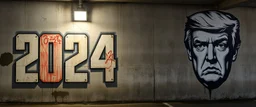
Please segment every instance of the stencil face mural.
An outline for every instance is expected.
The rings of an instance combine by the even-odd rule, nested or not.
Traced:
[[[185,37],[184,41],[187,51],[189,59],[192,63],[195,75],[202,85],[209,89],[215,89],[219,87],[227,79],[231,69],[232,63],[236,60],[238,52],[241,42],[239,32],[239,20],[231,14],[219,11],[201,11],[203,12],[198,12],[187,17],[187,21],[185,27]]]

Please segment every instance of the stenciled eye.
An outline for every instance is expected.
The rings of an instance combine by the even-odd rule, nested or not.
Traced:
[[[196,50],[201,52],[202,51],[205,49],[206,45],[205,45],[201,43],[196,43],[195,45],[194,43],[194,48],[195,46]]]
[[[221,51],[225,51],[227,47],[227,43],[226,42],[223,42],[219,43],[216,47],[217,49]]]

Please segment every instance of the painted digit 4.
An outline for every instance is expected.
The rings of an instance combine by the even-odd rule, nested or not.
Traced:
[[[115,35],[111,34],[102,34],[99,39],[92,54],[91,59],[91,68],[101,68],[105,69],[104,75],[105,77],[105,82],[114,82],[115,78],[114,77],[114,70],[116,67],[116,63],[115,54],[114,45]]]

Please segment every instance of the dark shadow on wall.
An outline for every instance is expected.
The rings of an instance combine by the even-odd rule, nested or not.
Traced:
[[[88,87],[88,83],[83,83],[69,82],[71,83],[64,82],[63,84],[63,88],[87,88]]]
[[[1,53],[0,61],[0,65],[3,66],[7,66],[12,63],[13,59],[13,55],[11,53],[7,52],[6,52],[2,54]]]

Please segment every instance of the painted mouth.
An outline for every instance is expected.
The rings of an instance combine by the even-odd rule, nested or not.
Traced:
[[[201,75],[202,76],[210,74],[214,74],[222,76],[220,69],[219,69],[215,67],[206,67],[208,68],[204,69]]]

